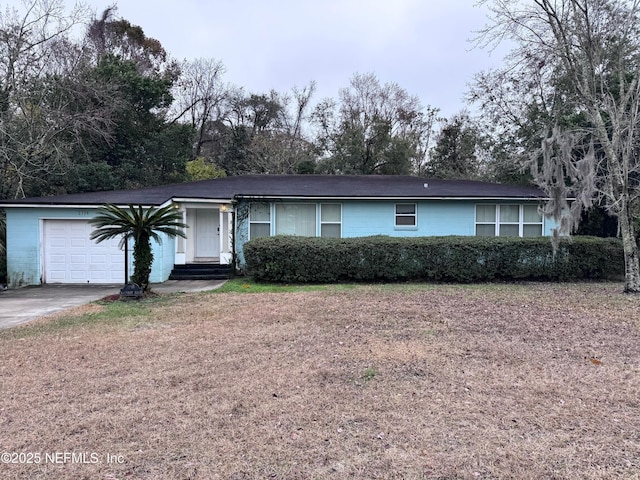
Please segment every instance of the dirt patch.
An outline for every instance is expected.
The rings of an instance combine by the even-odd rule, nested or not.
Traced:
[[[389,286],[359,287],[353,290],[273,294],[189,294],[153,310],[147,327],[77,328],[19,339],[0,338],[0,451],[40,455],[40,463],[0,463],[0,478],[205,479],[302,478],[423,479],[623,479],[640,478],[640,298],[620,295],[621,284],[514,285],[413,287]]]

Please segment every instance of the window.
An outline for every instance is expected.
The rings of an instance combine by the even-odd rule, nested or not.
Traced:
[[[476,205],[476,236],[524,236],[528,237],[537,236],[542,236],[543,232],[543,221],[542,216],[538,211],[538,205]]]
[[[250,239],[270,236],[271,224],[271,218],[270,205],[267,203],[251,203],[249,211],[249,237]]]
[[[330,238],[341,238],[341,204],[320,204],[320,236]]]
[[[523,232],[522,236],[528,237],[543,236],[543,219],[538,210],[538,206],[534,205],[523,205]]]
[[[417,226],[417,217],[416,210],[417,212],[416,204],[395,204],[395,227],[413,227]]]
[[[316,236],[316,204],[276,204],[276,211],[275,234],[278,235],[313,236]]]
[[[499,205],[499,236],[519,236],[519,228],[520,210],[519,205]]]
[[[342,208],[341,204],[289,203],[276,203],[272,206],[267,203],[251,203],[249,209],[249,239],[272,235],[272,231],[277,235],[316,236],[340,238],[342,234]]]
[[[476,205],[476,236],[495,236],[496,224],[496,205]]]

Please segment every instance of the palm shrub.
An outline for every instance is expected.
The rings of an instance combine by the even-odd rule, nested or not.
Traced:
[[[153,258],[151,247],[151,238],[161,244],[162,239],[159,234],[163,233],[171,237],[181,236],[179,237],[187,238],[183,230],[187,225],[182,222],[182,215],[173,205],[157,208],[144,208],[140,205],[123,208],[111,204],[107,204],[99,209],[98,214],[88,222],[96,228],[89,237],[99,242],[115,238],[121,238],[121,245],[130,239],[134,240],[133,256],[134,260],[134,272],[130,279],[148,293],[149,288],[149,280]]]

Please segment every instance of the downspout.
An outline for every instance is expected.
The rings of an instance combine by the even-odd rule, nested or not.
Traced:
[[[237,206],[238,204],[237,195],[234,195],[231,201],[232,210],[231,208],[232,221],[231,246],[232,262],[234,266],[234,272],[239,272],[239,268],[237,256],[236,251],[236,229],[237,227],[236,222]]]

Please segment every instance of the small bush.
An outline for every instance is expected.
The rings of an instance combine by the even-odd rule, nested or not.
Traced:
[[[616,238],[577,237],[561,240],[558,249],[554,252],[549,238],[479,237],[462,236],[401,238],[381,236],[337,239],[287,236],[252,239],[243,246],[248,271],[257,281],[287,283],[312,283],[398,281],[415,280],[457,282],[463,283],[500,280],[561,280],[606,278],[624,274],[622,245]]]
[[[0,286],[1,286],[7,283],[7,271],[6,256],[0,256]]]

